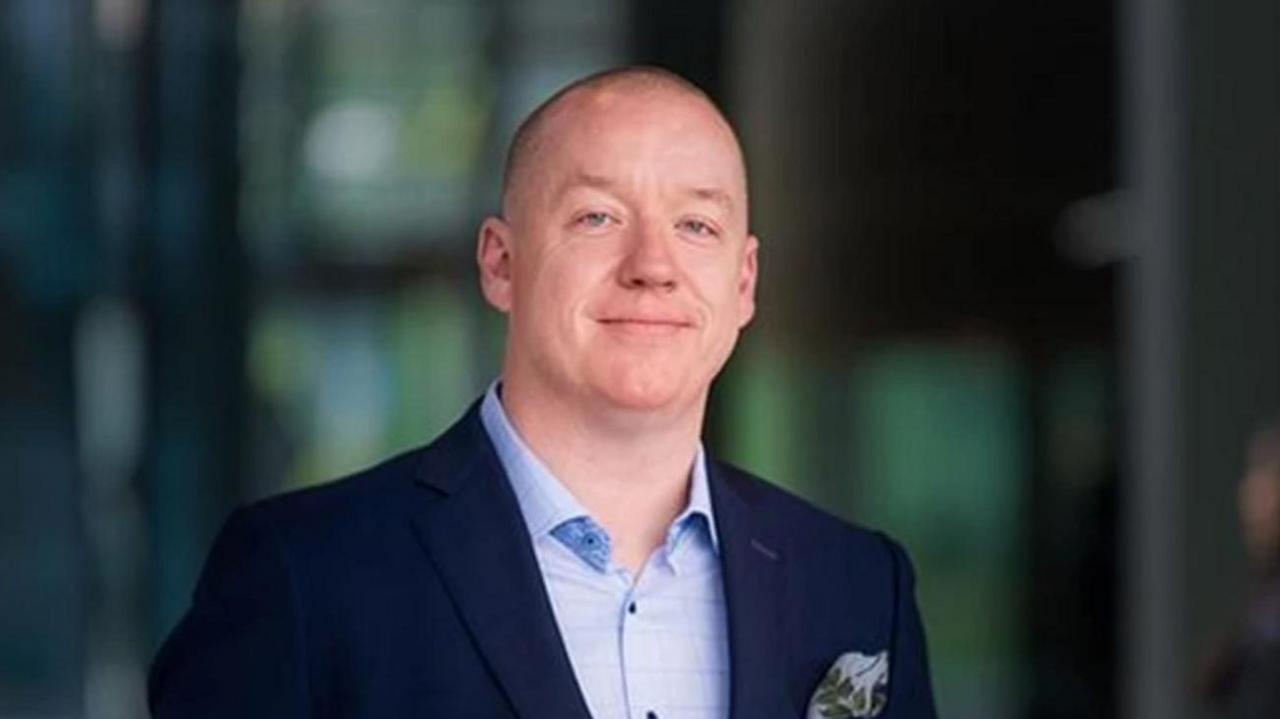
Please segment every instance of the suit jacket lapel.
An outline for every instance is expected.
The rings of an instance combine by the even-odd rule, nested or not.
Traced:
[[[524,523],[506,477],[479,420],[478,403],[426,452],[419,466],[418,481],[437,496],[415,516],[416,529],[430,557],[476,643],[518,713],[522,717],[562,717],[590,719],[563,644]]]
[[[730,712],[731,719],[763,719],[794,714],[795,710],[786,700],[786,646],[778,639],[782,618],[784,585],[782,568],[785,561],[780,538],[773,533],[767,519],[757,515],[752,487],[725,466],[709,461],[708,476],[721,550],[728,620],[731,689]]]

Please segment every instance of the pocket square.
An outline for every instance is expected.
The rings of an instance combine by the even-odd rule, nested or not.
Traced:
[[[889,673],[889,658],[887,650],[870,656],[856,652],[843,653],[833,664],[813,694],[806,715],[807,719],[839,719],[847,717],[874,717],[880,714],[886,704]]]

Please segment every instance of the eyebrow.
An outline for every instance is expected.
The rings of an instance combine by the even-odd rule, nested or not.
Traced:
[[[617,187],[617,182],[608,177],[582,172],[577,172],[567,179],[558,190],[556,196],[562,196],[571,189],[581,186],[598,189],[607,190],[613,190]]]
[[[581,186],[609,191],[617,191],[618,182],[608,177],[582,172],[578,172],[569,178],[558,190],[555,196],[561,197],[571,189]],[[720,206],[727,212],[731,212],[734,205],[731,195],[722,189],[714,187],[691,187],[684,190],[684,194],[698,200],[711,202]]]
[[[731,212],[733,208],[733,201],[729,193],[717,188],[699,188],[695,187],[690,189],[687,193],[701,200],[708,201],[719,205],[727,212]]]

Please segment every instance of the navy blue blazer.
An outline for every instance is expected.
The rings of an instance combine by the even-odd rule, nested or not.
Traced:
[[[478,415],[478,404],[434,443],[337,482],[272,498],[234,511],[215,542],[187,613],[159,651],[149,675],[149,704],[156,719],[463,718],[587,719],[589,715],[562,642],[516,500]],[[881,534],[853,527],[738,469],[709,461],[708,478],[720,543],[726,589],[732,719],[803,717],[814,689],[838,655],[850,651],[890,654],[888,700],[881,717],[922,719],[935,715],[910,565],[901,547]]]

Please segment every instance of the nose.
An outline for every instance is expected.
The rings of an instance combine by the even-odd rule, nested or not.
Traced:
[[[642,226],[634,229],[628,241],[627,253],[619,268],[619,282],[625,286],[634,289],[651,289],[667,292],[675,289],[677,285],[678,271],[669,244],[672,239],[656,227]]]

